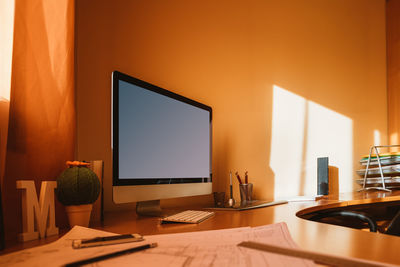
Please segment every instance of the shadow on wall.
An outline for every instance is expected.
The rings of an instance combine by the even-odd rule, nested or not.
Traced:
[[[275,198],[300,195],[316,195],[317,175],[317,157],[328,157],[331,164],[338,167],[340,180],[339,184],[340,192],[350,192],[353,188],[353,154],[353,121],[349,118],[278,86],[273,85],[273,104],[270,166],[275,174]]]

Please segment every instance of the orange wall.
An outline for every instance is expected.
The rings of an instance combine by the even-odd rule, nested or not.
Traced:
[[[400,11],[400,1],[390,0],[387,3],[386,19],[387,23],[387,57],[388,65],[387,63],[388,86],[388,129],[390,144],[397,145],[395,144],[400,144],[400,21],[399,17]]]
[[[314,172],[316,157],[329,155],[330,161],[339,168],[339,186],[342,192],[351,188],[360,156],[367,153],[369,146],[375,143],[386,144],[387,126],[385,24],[385,0],[318,0],[300,1],[296,0],[246,1],[171,1],[93,0],[76,2],[76,49],[77,155],[78,159],[104,159],[105,201],[106,209],[112,209],[111,196],[110,99],[110,78],[112,70],[118,70],[209,105],[213,107],[213,163],[214,191],[228,190],[228,170],[248,171],[255,188],[255,198],[264,199],[292,193],[280,182],[285,180],[288,189],[294,182],[299,188],[296,193],[309,193],[315,190]],[[320,128],[332,127],[328,119],[316,117],[324,114],[339,124],[327,132]],[[292,127],[291,119],[296,124],[300,109],[301,132]],[[345,165],[339,159],[344,153],[350,156]],[[285,96],[299,105],[295,107],[285,100]],[[285,176],[285,169],[297,172],[295,176],[289,173]],[[281,154],[288,154],[288,162],[284,162]],[[292,146],[300,156],[292,156]],[[279,115],[285,110],[289,111],[289,116]],[[208,197],[191,200],[210,201]],[[335,138],[342,134],[345,141]],[[345,152],[335,152],[340,147]]]

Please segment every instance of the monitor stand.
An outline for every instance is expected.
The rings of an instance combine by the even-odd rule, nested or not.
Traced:
[[[163,215],[160,204],[160,200],[153,200],[149,201],[141,201],[136,203],[136,213],[141,216],[161,217],[163,216]]]

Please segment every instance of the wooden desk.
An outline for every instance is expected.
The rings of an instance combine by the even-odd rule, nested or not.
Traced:
[[[301,215],[311,212],[327,209],[353,206],[358,207],[362,205],[386,204],[391,205],[395,204],[400,205],[400,190],[392,193],[372,192],[348,194],[339,197],[333,196],[314,202],[295,202],[269,207],[243,211],[217,211],[214,217],[197,225],[175,224],[160,225],[157,218],[143,217],[137,217],[134,212],[112,212],[106,214],[104,224],[96,228],[111,232],[120,233],[138,232],[144,235],[197,231],[249,226],[257,226],[281,222],[286,222],[294,240],[301,248],[313,251],[372,260],[400,265],[400,255],[398,251],[400,247],[400,237],[368,232],[344,227],[314,222],[299,218],[296,214]]]
[[[317,252],[330,253],[336,255],[353,257],[390,263],[400,265],[400,256],[398,252],[400,245],[400,237],[374,233],[338,226],[325,224],[301,219],[296,215],[303,215],[310,212],[320,211],[326,209],[380,205],[400,205],[400,190],[392,193],[371,192],[363,193],[358,193],[336,196],[330,196],[322,200],[306,202],[295,202],[269,207],[243,211],[216,211],[215,216],[197,225],[177,224],[160,225],[158,218],[144,217],[137,217],[135,212],[122,211],[106,213],[104,223],[93,228],[116,233],[131,233],[135,232],[147,235],[197,231],[220,229],[247,226],[257,226],[281,222],[287,222],[292,238],[301,248]],[[48,239],[39,241],[30,241],[28,247],[26,244],[7,249],[2,254],[24,248],[42,244],[50,240],[54,240],[53,236]]]

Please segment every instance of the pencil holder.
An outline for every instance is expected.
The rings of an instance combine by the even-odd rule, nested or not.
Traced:
[[[253,184],[251,183],[247,183],[249,184],[239,184],[240,194],[241,200],[241,204],[242,206],[248,204],[246,203],[252,201]]]
[[[225,201],[225,192],[214,192],[213,195],[214,195],[214,199],[215,207],[224,207]]]

